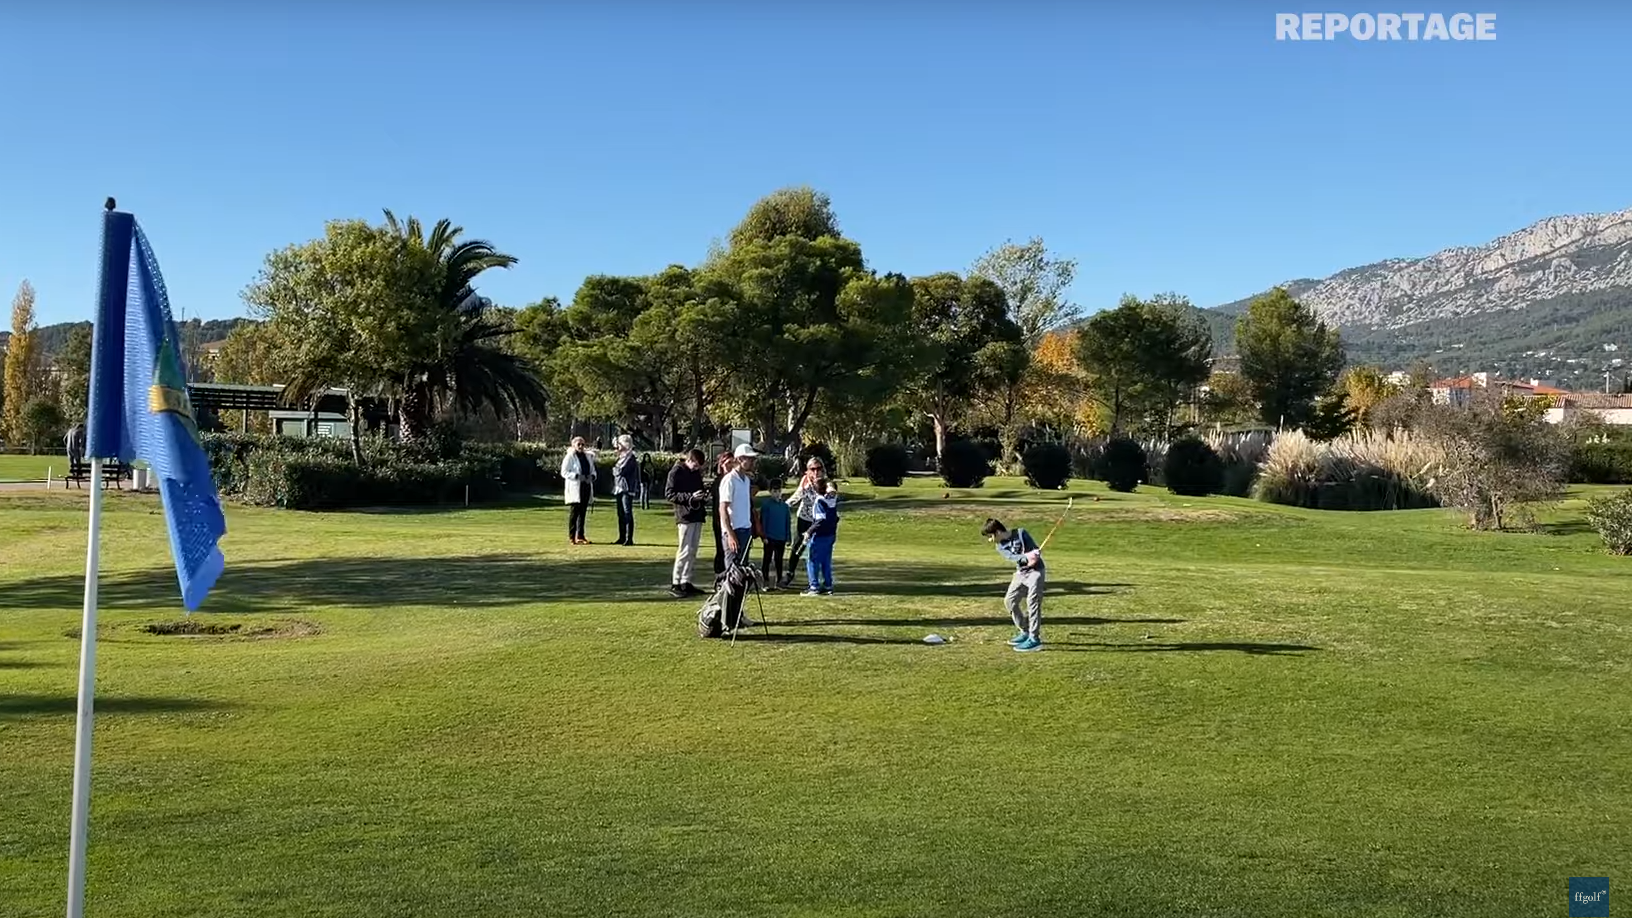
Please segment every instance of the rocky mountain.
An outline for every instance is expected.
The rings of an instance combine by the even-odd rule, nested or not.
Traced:
[[[1632,359],[1632,208],[1614,213],[1552,217],[1478,247],[1453,247],[1423,258],[1395,258],[1343,271],[1324,279],[1298,279],[1281,284],[1324,319],[1340,327],[1352,360],[1398,366],[1425,359],[1443,374],[1483,370],[1560,379],[1588,378],[1622,366],[1622,354]],[[1246,310],[1248,299],[1207,310],[1222,352],[1232,350],[1234,318]]]

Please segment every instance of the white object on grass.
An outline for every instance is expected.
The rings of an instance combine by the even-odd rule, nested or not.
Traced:
[[[923,640],[924,643],[932,645],[944,644],[946,640],[939,635],[933,633],[926,636]]]

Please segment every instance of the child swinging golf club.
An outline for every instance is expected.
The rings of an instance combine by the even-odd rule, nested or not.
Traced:
[[[1042,645],[1040,631],[1042,612],[1042,600],[1045,583],[1045,569],[1040,547],[1025,529],[1008,530],[1000,520],[988,518],[982,529],[983,536],[995,545],[999,554],[1015,564],[1016,568],[1005,596],[1005,604],[1019,633],[1007,642],[1018,652],[1037,651]],[[1022,616],[1021,605],[1022,596],[1026,603],[1026,614]]]

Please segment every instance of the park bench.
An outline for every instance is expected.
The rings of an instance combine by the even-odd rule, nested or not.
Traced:
[[[122,490],[122,483],[132,477],[132,468],[121,461],[115,460],[104,464],[103,471],[103,482],[104,490],[110,483],[116,488]],[[90,463],[84,460],[70,463],[70,468],[63,480],[66,489],[71,481],[77,487],[90,480]]]

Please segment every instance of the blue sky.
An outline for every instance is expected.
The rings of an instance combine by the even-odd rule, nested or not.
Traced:
[[[783,185],[810,184],[832,195],[844,232],[860,241],[872,266],[911,275],[964,267],[993,244],[1037,235],[1081,264],[1073,298],[1091,310],[1114,304],[1120,294],[1174,291],[1211,306],[1292,278],[1489,239],[1549,215],[1632,207],[1632,119],[1627,119],[1632,11],[1609,4],[1496,4],[1498,40],[1485,43],[1275,43],[1272,3],[923,2],[808,4],[811,12],[768,12],[745,2],[474,3],[295,2],[234,11],[192,0],[136,5],[67,0],[57,9],[10,3],[1,11],[0,290],[6,303],[24,276],[37,287],[41,324],[90,316],[101,201],[112,193],[152,238],[178,313],[209,318],[243,314],[239,294],[270,250],[319,235],[327,218],[379,218],[383,207],[431,221],[444,215],[521,258],[518,267],[486,278],[483,292],[510,306],[572,293],[587,273],[643,273],[700,260],[755,199]]]

